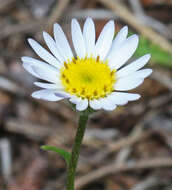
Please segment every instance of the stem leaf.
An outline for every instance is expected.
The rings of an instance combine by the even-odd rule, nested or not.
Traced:
[[[58,148],[54,146],[46,145],[44,145],[40,147],[42,149],[48,151],[56,152],[57,153],[64,158],[68,166],[70,160],[71,154],[65,150],[60,148]]]

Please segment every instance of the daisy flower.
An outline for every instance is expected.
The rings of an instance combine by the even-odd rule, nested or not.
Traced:
[[[114,110],[119,105],[124,105],[128,103],[128,101],[133,101],[140,98],[139,94],[124,92],[133,89],[143,83],[144,79],[152,73],[152,69],[140,69],[150,60],[150,55],[147,54],[134,61],[126,66],[124,66],[126,63],[134,53],[138,45],[139,40],[137,35],[132,35],[127,38],[128,30],[127,26],[123,27],[114,38],[115,29],[113,20],[111,20],[105,25],[96,42],[95,37],[95,27],[92,18],[87,18],[84,24],[82,32],[79,24],[76,19],[72,19],[71,29],[72,40],[76,56],[72,51],[67,39],[60,25],[56,23],[54,25],[54,39],[47,33],[43,31],[43,37],[50,52],[49,52],[33,39],[28,39],[28,42],[35,52],[42,60],[29,57],[22,57],[23,67],[34,76],[45,81],[46,82],[35,82],[34,84],[42,89],[33,93],[31,97],[51,101],[57,101],[68,98],[71,103],[76,104],[76,108],[78,111],[82,111],[88,108],[88,106],[95,110],[101,109],[108,110]]]

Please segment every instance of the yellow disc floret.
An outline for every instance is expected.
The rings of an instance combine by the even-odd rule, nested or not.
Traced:
[[[101,61],[98,56],[96,59],[92,57],[83,59],[84,58],[77,58],[76,60],[74,57],[72,61],[64,62],[64,67],[61,68],[61,80],[64,87],[67,92],[73,95],[75,95],[84,99],[86,99],[85,98],[90,100],[94,99],[98,99],[106,96],[112,92],[115,81],[115,76],[116,70],[111,70],[106,62]]]

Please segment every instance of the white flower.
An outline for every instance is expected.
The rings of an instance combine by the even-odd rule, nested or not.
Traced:
[[[43,37],[51,53],[50,53],[34,40],[32,38],[27,40],[35,52],[44,62],[30,57],[22,57],[23,67],[34,76],[40,79],[47,81],[49,83],[41,82],[36,82],[33,84],[44,89],[37,91],[32,94],[33,98],[42,99],[50,101],[58,101],[67,98],[71,102],[76,105],[76,109],[80,111],[85,110],[89,106],[95,110],[101,109],[110,110],[114,110],[119,105],[124,105],[128,103],[128,101],[133,101],[140,98],[139,94],[120,92],[133,89],[140,85],[144,80],[148,76],[152,73],[152,69],[140,69],[151,59],[149,54],[143,56],[124,67],[124,65],[134,53],[138,45],[138,35],[133,35],[127,38],[128,30],[127,26],[123,27],[119,32],[114,39],[114,21],[109,21],[104,27],[96,42],[95,41],[95,27],[92,18],[87,18],[82,31],[76,19],[72,19],[71,27],[72,39],[76,55],[73,54],[69,44],[65,35],[61,28],[58,24],[54,24],[54,36],[55,40],[47,33],[43,31]]]

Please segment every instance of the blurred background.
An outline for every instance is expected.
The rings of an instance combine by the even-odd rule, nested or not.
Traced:
[[[40,150],[40,146],[44,144],[54,145],[70,151],[72,147],[77,125],[77,114],[73,112],[67,102],[53,102],[39,101],[31,98],[30,94],[37,88],[32,85],[35,79],[23,69],[20,59],[23,55],[36,57],[26,41],[28,37],[34,38],[46,47],[42,37],[42,31],[44,30],[52,34],[53,22],[60,22],[71,43],[70,26],[71,18],[76,17],[82,26],[86,17],[92,17],[95,21],[97,36],[106,22],[110,19],[115,19],[116,33],[123,25],[128,25],[130,29],[129,35],[137,32],[140,36],[140,45],[132,60],[147,53],[151,53],[152,57],[148,66],[154,69],[153,74],[138,88],[133,91],[139,93],[143,96],[139,101],[133,102],[112,112],[99,111],[93,115],[89,122],[82,147],[80,159],[77,171],[76,189],[85,190],[172,190],[172,76],[172,0],[0,0],[0,190],[64,190],[66,175],[66,165],[62,158],[54,153]]]

